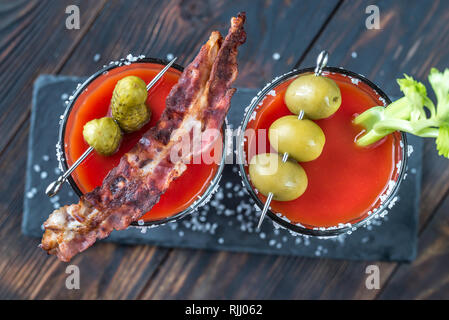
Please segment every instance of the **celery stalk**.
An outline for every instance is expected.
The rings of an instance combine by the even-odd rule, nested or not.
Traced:
[[[440,154],[449,159],[449,69],[441,72],[434,68],[429,72],[429,81],[434,91],[437,98],[437,105],[434,104],[427,95],[426,87],[421,83],[406,75],[397,81],[404,96],[385,107],[381,106],[372,107],[356,117],[353,122],[363,127],[365,132],[356,139],[356,144],[360,146],[367,146],[376,142],[395,131],[401,131],[410,133],[421,137],[432,138],[436,138],[436,147]]]

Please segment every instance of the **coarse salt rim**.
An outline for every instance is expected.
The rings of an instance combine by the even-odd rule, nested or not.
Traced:
[[[352,83],[356,85],[358,85],[360,83],[360,79],[355,79],[357,78],[350,77]]]
[[[246,155],[244,148],[244,142],[246,138],[242,137],[243,127],[249,112],[252,112],[247,122],[248,123],[252,121],[257,117],[256,112],[262,104],[267,95],[274,95],[277,93],[273,89],[263,95],[266,90],[281,78],[298,70],[299,69],[293,69],[293,70],[276,77],[266,84],[253,98],[248,106],[244,110],[244,117],[238,129],[239,130],[238,135],[240,143],[240,147],[236,152],[244,161],[244,166],[247,166]],[[345,228],[351,229],[346,233],[350,234],[358,228],[349,223],[344,224],[338,224],[337,226],[325,227],[317,227],[312,229],[323,231]],[[378,207],[381,207],[394,189],[397,182],[390,180],[386,191],[378,197],[381,201]],[[344,74],[339,75],[350,78],[353,84],[357,85],[363,80]],[[373,89],[378,99],[385,107],[387,104],[386,100],[381,96],[377,90]],[[399,198],[395,196],[388,205],[389,210],[398,202]],[[280,218],[290,223],[286,217],[279,213],[274,213]],[[367,212],[366,217],[370,216],[374,212],[379,208],[375,208]],[[396,168],[399,172],[402,166],[402,161],[398,161]],[[336,236],[321,236],[317,238],[327,239],[338,237]],[[273,221],[273,225],[277,228],[287,229]],[[247,194],[246,186],[242,177],[242,184]],[[403,150],[404,146],[402,139],[399,145]],[[323,74],[328,75],[333,72],[323,71]],[[306,228],[299,223],[296,223],[297,227]],[[258,193],[257,189],[253,187],[254,193]],[[289,230],[291,234],[297,234],[296,232]],[[239,176],[243,175],[239,169]],[[250,181],[250,177],[246,175],[248,181]],[[379,217],[378,213],[374,218],[375,219]],[[412,146],[411,151],[408,155],[414,150]],[[343,66],[338,68],[344,70]],[[386,213],[381,216],[385,217]],[[409,147],[407,151],[411,150]],[[366,224],[369,220],[365,222]]]
[[[194,207],[193,212],[197,212],[198,208],[203,206],[209,202],[213,195],[217,192],[222,175],[220,172],[210,183],[211,185],[214,184],[216,185],[211,189],[207,189],[205,193],[209,192],[205,198],[198,197],[200,198],[192,203],[191,207]],[[143,54],[136,56],[130,53],[124,58],[114,61],[110,61],[109,64],[103,65],[104,69],[109,65],[113,65],[117,66],[128,65],[131,63],[146,58]],[[58,141],[56,145],[56,156],[58,163],[58,169],[63,172],[64,170],[62,163],[65,161],[63,150],[62,141]],[[61,96],[65,98],[68,97],[64,103],[68,106],[74,99],[75,95],[79,94],[78,90],[82,87],[82,83],[78,83],[72,95],[64,94]],[[151,228],[164,225],[176,221],[169,221],[165,223],[143,226],[141,220],[138,221],[138,226],[133,225],[129,227],[134,227],[140,229],[147,228]],[[59,124],[61,127],[67,115],[67,109],[66,111],[62,116],[61,114]],[[224,147],[226,152],[229,147],[229,143],[228,142]],[[226,116],[225,119],[226,126],[230,125]],[[106,70],[101,74],[106,74],[109,72]],[[87,91],[87,88],[83,89]]]
[[[356,231],[359,226],[355,226],[350,223],[340,223],[336,226],[326,227],[315,227],[311,229],[315,230],[324,231],[333,230],[345,228],[350,229],[345,233],[349,235],[353,233],[352,232]],[[388,213],[387,209],[384,209],[380,214],[378,213],[375,214],[374,219],[380,220],[380,218],[385,218]],[[393,208],[395,204],[401,199],[397,196],[395,196],[388,205],[388,210]],[[342,235],[336,235],[330,236],[324,235],[326,236],[316,236],[316,238],[321,239],[333,239]],[[393,189],[395,184],[393,180],[390,180],[388,188],[386,192],[388,195]],[[296,236],[306,236],[303,234],[294,232],[293,230],[287,229],[291,235]],[[273,224],[276,229],[286,229],[285,227],[273,221]],[[290,223],[289,219],[284,216],[280,213],[275,213],[277,216]],[[377,211],[379,209],[374,207],[373,211],[368,211],[367,216],[371,215],[372,213]],[[367,220],[363,226],[370,225],[373,221]],[[305,228],[301,223],[295,223],[295,225],[300,227]]]

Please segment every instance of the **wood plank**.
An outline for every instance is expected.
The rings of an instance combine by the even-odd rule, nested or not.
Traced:
[[[122,256],[132,261],[134,247],[129,248],[110,244],[102,244],[87,251],[93,263],[75,260],[80,264],[82,275],[82,293],[68,292],[64,287],[64,265],[56,262],[50,258],[42,260],[34,246],[38,243],[26,242],[31,240],[11,237],[19,229],[23,184],[23,180],[20,187],[0,192],[1,213],[0,240],[0,297],[42,297],[46,298],[63,297],[77,298],[82,297],[97,298],[106,297],[134,297],[144,281],[148,281],[146,288],[140,296],[145,298],[164,297],[246,297],[333,298],[370,298],[376,295],[364,289],[365,263],[309,259],[208,252],[188,250],[176,250],[168,258],[154,278],[145,278],[144,274],[154,274],[154,269],[139,272],[139,284],[130,290],[124,281],[120,281],[127,271]],[[353,34],[351,26],[364,23],[364,6],[345,3],[339,13],[346,10],[345,15],[337,16],[316,43],[328,34],[328,40],[339,31],[351,38],[359,41],[351,41],[349,46],[341,40],[332,53],[331,63],[335,62],[334,58],[340,48],[350,56],[342,55],[340,61],[347,60],[348,66],[351,62],[351,43],[362,42],[356,49],[359,61],[355,68],[371,70],[369,64],[363,64],[361,50],[368,47],[368,52],[378,48],[372,44],[378,42],[379,36],[398,52],[391,49],[384,54],[395,53],[410,61],[422,65],[442,64],[447,55],[444,39],[435,38],[424,46],[425,38],[417,45],[416,34],[409,31],[409,25],[416,25],[419,30],[432,34],[445,33],[446,29],[439,24],[445,12],[441,1],[426,11],[419,8],[418,4],[407,2],[408,10],[396,8],[396,4],[380,2],[381,12],[387,13],[387,22],[395,20],[393,31],[377,32],[375,36],[367,35],[365,30],[358,30]],[[437,183],[440,188],[447,189],[444,179],[447,175],[443,161],[435,165],[436,160],[425,157],[425,169],[437,181],[424,178],[424,191],[428,185],[424,216],[431,216],[437,202],[443,198],[445,193],[433,188],[430,183]],[[23,154],[11,151],[11,146],[0,160],[7,159],[11,165],[7,167],[1,167],[1,173],[14,171],[12,165],[21,167],[16,159],[25,158]],[[394,72],[382,70],[376,76],[390,84],[389,90],[394,90]],[[99,51],[100,45],[84,55],[93,68],[97,68],[92,61],[93,55]],[[390,274],[395,264],[380,264],[382,276]],[[429,270],[439,271],[441,260],[429,259]],[[431,58],[422,63],[423,57],[416,57],[423,47],[426,53],[435,51]],[[404,17],[410,13],[421,13],[422,23]],[[84,278],[84,271],[93,272],[93,276],[102,280],[90,284],[91,278]],[[26,137],[17,136],[11,145],[25,145]],[[4,180],[13,186],[17,183],[16,176],[10,175]],[[313,62],[315,54],[312,49],[312,55],[306,57],[305,64]],[[76,60],[72,60],[70,70],[75,74],[77,69]],[[143,255],[136,264],[148,264]],[[441,296],[441,286],[431,297]],[[382,58],[384,53],[381,49],[375,56]],[[352,18],[356,22],[343,28]],[[390,38],[395,32],[399,32],[395,39]],[[413,44],[419,48],[412,53]],[[159,255],[160,263],[166,255]],[[119,290],[119,294],[107,292]],[[248,72],[245,78],[252,79]],[[407,69],[400,67],[397,72]],[[111,258],[116,253],[119,258]],[[26,247],[32,248],[23,253]],[[428,143],[429,152],[433,150]],[[46,272],[36,273],[38,269]],[[111,262],[104,264],[104,259]],[[430,245],[423,249],[434,247]],[[395,290],[401,290],[399,285]]]
[[[365,284],[359,279],[366,276],[365,272],[366,264],[362,262],[334,261],[330,260],[238,253],[202,251],[198,250],[183,250],[175,249],[160,268],[158,275],[151,281],[139,297],[143,299],[342,299],[350,297],[361,299],[367,297]],[[381,274],[385,267],[380,264]],[[385,281],[381,277],[381,285]]]
[[[66,290],[65,281],[67,275],[65,271],[67,264],[60,262],[52,256],[47,256],[42,250],[38,249],[39,239],[25,237],[20,232],[24,182],[23,170],[26,160],[26,145],[29,131],[26,129],[17,135],[0,158],[0,172],[2,172],[2,183],[0,187],[0,298],[37,298],[41,299],[52,297],[56,292],[59,298],[129,298],[134,297],[141,289],[146,282],[141,279],[154,271],[165,256],[166,249],[159,249],[149,246],[123,246],[107,243],[98,244],[83,255],[74,259],[70,264],[80,265],[81,285],[81,290]],[[94,283],[91,274],[95,277]]]
[[[399,267],[390,281],[378,298],[385,299],[449,299],[449,272],[447,267],[449,264],[449,197],[446,197],[428,226],[422,233],[418,250],[419,254],[418,259],[411,264],[404,264]]]
[[[416,1],[360,1],[351,5],[347,3],[339,10],[339,14],[314,47],[301,64],[303,66],[313,65],[317,54],[324,48],[330,50],[330,65],[341,66],[364,75],[377,84],[391,96],[398,96],[402,95],[395,80],[406,73],[426,83],[431,91],[426,78],[431,67],[436,67],[441,70],[446,67],[449,56],[449,27],[446,22],[449,16],[447,2],[443,1],[422,2]],[[446,164],[446,160],[437,155],[434,145],[434,141],[425,141],[425,153],[423,172],[423,189],[420,219],[422,225],[426,222],[438,203],[442,200],[448,189],[449,168]],[[370,4],[375,4],[379,6],[381,18],[381,30],[367,30],[365,26],[365,8]]]
[[[20,228],[24,183],[24,172],[28,131],[26,125],[9,145],[1,159],[0,171],[4,180],[0,193],[0,207],[1,211],[0,237],[2,241],[0,272],[0,296],[10,298],[46,298],[57,291],[60,298],[95,298],[99,296],[107,298],[111,295],[115,298],[128,298],[140,291],[139,286],[142,282],[140,276],[152,273],[164,256],[166,250],[147,246],[119,246],[112,244],[101,244],[87,255],[81,273],[81,291],[70,291],[65,289],[65,270],[66,264],[59,263],[54,257],[46,257],[44,253],[37,249],[38,239],[30,239],[20,235]],[[117,270],[122,274],[119,281],[104,281],[103,275],[108,275]],[[99,281],[91,283],[89,273],[94,273]],[[100,258],[102,263],[99,271],[95,273],[89,270],[95,270],[99,267],[97,263]],[[88,7],[80,6],[81,12]],[[66,60],[61,56],[59,62]],[[101,288],[96,287],[101,283]],[[132,254],[126,254],[131,250]],[[73,263],[77,264],[76,258]]]
[[[105,9],[92,27],[92,31],[83,40],[67,63],[62,72],[78,75],[90,74],[98,70],[99,66],[121,58],[130,52],[135,55],[144,54],[148,56],[164,58],[170,53],[180,58],[177,62],[183,65],[191,61],[207,38],[212,30],[219,30],[222,34],[226,34],[230,18],[240,11],[247,11],[246,29],[248,34],[247,42],[241,48],[239,55],[239,75],[236,85],[247,87],[260,87],[272,78],[273,74],[280,74],[290,69],[307,46],[338,2],[339,1],[290,2],[268,1],[234,1],[173,1],[169,3],[134,1],[132,3],[119,1],[108,2]],[[95,62],[92,58],[97,53],[101,54],[101,62]],[[129,22],[124,29],[121,24],[117,24],[117,20]],[[279,54],[278,61],[272,57],[275,53]],[[304,17],[300,20],[296,19],[299,13]],[[145,24],[138,22],[145,16]],[[110,12],[114,12],[117,16],[111,17]],[[120,41],[110,41],[116,38]]]
[[[389,278],[396,267],[396,263],[376,262],[354,262],[320,259],[262,256],[217,252],[207,252],[183,250],[174,250],[161,267],[158,274],[142,293],[142,298],[254,298],[323,299],[327,298],[350,299],[371,299],[377,296],[379,290],[367,290],[365,286],[366,275],[365,270],[367,265],[374,263],[379,266],[381,275],[381,287],[388,285]],[[390,94],[399,95],[394,80],[405,71],[419,79],[423,79],[431,66],[443,67],[449,56],[447,16],[447,3],[440,1],[433,2],[403,1],[374,1],[380,7],[382,30],[366,30],[365,25],[365,9],[372,1],[346,2],[338,9],[308,54],[298,63],[302,66],[313,66],[317,55],[321,49],[328,49],[331,55],[330,65],[342,66],[365,75],[376,82]],[[421,216],[424,222],[428,219],[447,191],[449,170],[445,161],[437,157],[429,142],[425,147],[432,155],[426,155],[424,163],[424,183]],[[423,37],[427,34],[432,34],[436,37]]]
[[[97,53],[102,54],[101,63],[106,63],[110,60],[121,58],[131,51],[135,54],[146,53],[159,57],[171,53],[179,56],[181,63],[190,61],[207,38],[211,30],[216,28],[224,32],[228,27],[230,17],[245,8],[239,1],[230,3],[218,2],[214,9],[206,3],[206,7],[196,8],[193,3],[180,3],[174,2],[155,5],[144,6],[141,2],[135,2],[129,7],[129,2],[121,1],[114,1],[107,4],[87,35],[64,66],[61,72],[70,74],[74,72],[79,75],[91,73],[98,68],[98,63],[91,58]],[[274,63],[266,63],[273,60],[270,54],[267,59],[265,50],[269,49],[270,40],[276,41],[275,34],[281,31],[275,28],[274,20],[278,16],[291,15],[287,6],[280,6],[276,3],[270,5],[268,12],[275,12],[270,14],[263,10],[258,10],[257,15],[248,15],[249,40],[239,57],[241,77],[246,79],[246,83],[259,86],[269,79],[263,74],[267,68],[275,68],[280,72],[287,69],[293,64],[294,60],[288,58],[288,54],[296,54],[296,47],[287,45],[287,41],[291,41],[289,36],[286,40],[285,48],[278,51],[285,57]],[[107,282],[112,281],[121,286],[128,286],[122,277],[122,272],[127,270],[122,267],[133,253],[129,253],[120,261],[116,261],[118,268],[110,273]],[[268,42],[261,45],[254,38],[259,36],[258,21],[268,19],[269,30],[262,34],[266,36]],[[103,284],[99,280],[101,271],[89,272],[90,283],[97,283],[98,288],[103,288]],[[124,34],[121,26],[116,24],[117,19],[129,21],[136,21],[135,25],[129,23],[127,27],[131,32]],[[84,270],[86,264],[90,262],[88,254],[78,257],[80,269]],[[140,271],[135,275],[149,281],[152,273]],[[58,290],[47,294],[47,297],[60,297],[65,291]],[[323,12],[315,15],[310,12],[313,19],[325,18]],[[147,24],[143,28],[141,23],[142,17],[146,17]],[[97,261],[100,271],[104,263]],[[253,63],[248,63],[250,56]],[[333,7],[328,3],[329,10]],[[121,13],[119,19],[116,13]],[[85,62],[80,66],[80,60]],[[265,68],[259,67],[267,64]],[[103,297],[100,293],[97,297]]]
[[[32,92],[32,84],[39,73],[52,73],[57,71],[59,63],[63,62],[82,36],[88,29],[92,21],[102,7],[105,0],[99,1],[73,1],[69,0],[61,1],[34,1],[24,1],[2,2],[0,8],[0,79],[1,84],[0,89],[0,134],[2,138],[0,142],[0,153],[15,134],[23,126],[25,121],[29,116],[29,109]],[[67,30],[65,24],[65,20],[68,15],[65,12],[66,7],[71,4],[78,5],[80,9],[80,30]]]
[[[448,17],[448,4],[443,1],[426,2],[410,1],[359,1],[350,8],[347,2],[342,6],[323,36],[318,39],[315,47],[300,64],[304,66],[313,64],[319,51],[324,48],[329,50],[331,56],[330,65],[342,66],[346,68],[365,75],[376,83],[391,96],[400,96],[400,92],[395,79],[401,77],[404,72],[428,84],[426,77],[431,67],[436,67],[441,70],[447,66],[446,62],[449,57],[449,28],[445,23]],[[438,156],[433,141],[425,141],[423,165],[423,176],[420,215],[420,227],[422,231],[432,217],[434,211],[447,194],[449,189],[449,170],[446,159]],[[379,6],[381,17],[381,30],[366,30],[365,25],[365,8],[372,4]],[[384,283],[389,281],[389,275],[393,273],[396,268],[395,264],[379,264]],[[344,27],[345,21],[356,19],[356,23]],[[431,37],[425,36],[429,34],[435,35]],[[373,291],[375,295],[379,292]]]
[[[0,297],[36,298],[134,298],[142,286],[149,281],[156,267],[165,257],[167,250],[146,246],[122,246],[111,244],[97,244],[72,262],[81,269],[81,290],[70,291],[65,288],[65,265],[58,262],[52,257],[46,257],[36,249],[37,239],[28,239],[16,234],[20,223],[23,182],[23,178],[18,184],[0,194],[0,199],[9,205],[2,209],[1,217],[6,217],[7,223],[0,225],[0,239],[7,239],[17,244],[0,253]],[[125,56],[130,52],[137,54],[144,52],[156,56],[163,57],[168,53],[180,55],[181,61],[188,61],[193,57],[212,29],[217,28],[224,32],[227,27],[231,16],[249,4],[216,2],[199,7],[192,2],[166,2],[162,5],[158,2],[147,2],[109,1],[66,63],[62,65],[61,74],[88,75],[110,60]],[[270,50],[270,42],[261,44],[254,40],[250,40],[240,57],[242,73],[256,86],[261,85],[269,77],[261,78],[258,68],[266,64],[265,68],[276,68],[280,72],[290,67],[294,62],[289,56],[297,53],[293,47],[285,43],[281,58],[275,63],[270,63],[272,52],[266,59],[266,54],[263,50]],[[275,15],[258,8],[258,15],[249,16],[249,26],[254,38],[260,31],[255,27],[260,27],[258,20],[269,30],[261,35],[269,35],[268,40],[277,41],[274,32],[281,32],[275,24]],[[25,149],[26,133],[21,131],[4,154],[4,163],[12,163],[13,158],[25,158],[24,151],[18,155],[14,148]],[[292,18],[287,6],[277,4],[269,4],[268,9],[274,9],[278,16]],[[310,8],[310,19],[325,19],[323,11],[314,14]],[[20,172],[4,168],[9,180]],[[247,60],[257,57],[253,62],[258,64],[257,69],[251,63],[245,64],[245,55]],[[11,203],[7,193],[15,193],[16,197]],[[98,52],[102,56],[99,62],[92,59]],[[126,21],[126,28],[121,24],[116,21]],[[13,271],[22,270],[18,277]],[[27,248],[24,254],[20,248]],[[326,5],[331,10],[331,2]]]
[[[422,175],[423,175],[420,212],[420,231],[424,230],[429,220],[431,220],[433,214],[438,206],[447,196],[449,188],[449,175],[448,160],[438,155],[435,149],[435,142],[428,140],[424,144],[423,170]]]

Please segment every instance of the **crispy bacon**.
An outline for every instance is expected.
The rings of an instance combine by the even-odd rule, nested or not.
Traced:
[[[44,224],[45,230],[40,246],[50,254],[55,254],[60,260],[68,262],[75,255],[91,246],[96,240],[107,237],[113,229],[120,230],[126,229],[132,221],[136,221],[154,206],[173,180],[180,176],[186,169],[185,160],[192,157],[194,151],[182,156],[178,161],[173,162],[170,153],[182,135],[190,134],[194,127],[204,129],[220,129],[230,105],[230,100],[235,90],[231,86],[238,74],[236,57],[238,46],[245,42],[246,36],[243,26],[245,19],[245,13],[240,13],[237,17],[231,18],[231,27],[224,41],[219,32],[213,31],[208,41],[201,49],[197,56],[183,72],[178,82],[172,89],[166,101],[166,108],[157,124],[144,135],[133,149],[122,157],[118,166],[108,173],[101,186],[82,196],[79,203],[63,207],[54,211]],[[208,145],[202,146],[202,150],[206,149]]]

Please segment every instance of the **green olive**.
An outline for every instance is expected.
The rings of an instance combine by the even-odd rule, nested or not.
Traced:
[[[295,116],[291,115],[282,117],[273,122],[269,129],[269,140],[272,147],[282,154],[286,152],[290,155],[289,156],[300,162],[305,162],[314,160],[319,157],[322,152],[325,142],[325,135],[321,128],[314,122],[310,120],[300,120]]]
[[[104,118],[96,119],[92,120],[86,123],[83,128],[83,136],[86,142],[96,150],[99,154],[107,156],[113,154],[119,147],[122,135],[120,128],[117,124],[112,118],[108,117],[102,117]]]
[[[273,193],[273,199],[280,201],[290,201],[296,199],[304,193],[308,184],[307,176],[303,168],[295,161],[286,160],[288,161],[282,163],[282,158],[280,155],[273,153],[263,153],[255,156],[251,159],[249,167],[249,173],[251,181],[255,188],[261,193],[266,196],[271,192]]]
[[[289,85],[286,91],[284,99],[287,106],[290,111],[295,114],[299,114],[300,110],[304,110],[306,116],[311,119],[323,119],[329,117],[337,111],[341,104],[342,99],[340,90],[337,84],[332,79],[321,76],[316,76],[313,74],[300,76]]]
[[[150,120],[151,116],[151,112],[146,105],[143,103],[138,105],[132,106],[127,106],[123,105],[118,108],[112,108],[112,115],[122,129],[126,132],[131,132],[136,131],[140,129]]]
[[[127,76],[118,81],[114,89],[112,98],[112,102],[113,106],[117,107],[122,106],[132,106],[141,104],[145,102],[147,98],[147,94],[146,85],[143,80],[136,76]]]

